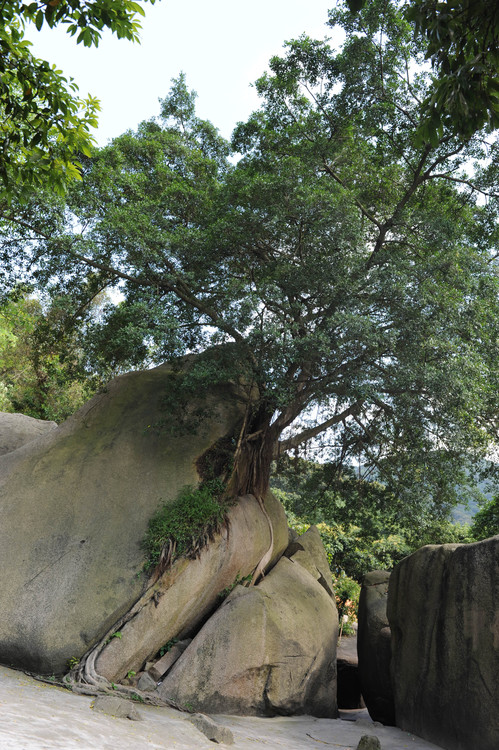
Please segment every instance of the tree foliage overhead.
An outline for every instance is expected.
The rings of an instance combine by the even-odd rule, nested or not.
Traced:
[[[416,30],[427,42],[426,57],[430,59],[438,77],[426,102],[429,113],[429,127],[441,127],[444,120],[449,123],[461,134],[468,136],[485,125],[496,129],[499,125],[499,8],[496,3],[485,0],[411,0],[407,10],[407,17],[415,23]]]
[[[91,133],[97,122],[98,101],[90,96],[84,100],[77,98],[77,85],[54,66],[33,56],[30,50],[30,42],[25,38],[26,24],[33,22],[38,30],[45,22],[50,28],[60,24],[66,25],[68,33],[77,37],[76,41],[87,46],[97,45],[103,28],[111,29],[120,38],[137,40],[139,26],[136,14],[144,15],[140,4],[131,0],[38,0],[22,3],[17,0],[4,0],[0,5],[0,180],[0,200],[3,205],[13,197],[24,197],[37,188],[46,187],[63,193],[68,182],[79,175],[79,153],[88,154],[93,142]]]
[[[199,351],[189,378],[191,387],[217,377],[240,377],[249,387],[247,417],[237,438],[233,490],[261,492],[266,487],[272,458],[323,435],[336,466],[354,461],[377,466],[382,480],[410,487],[413,502],[423,502],[430,492],[441,503],[449,502],[464,471],[463,459],[484,452],[489,437],[496,435],[498,338],[497,254],[497,143],[481,133],[465,138],[443,122],[439,138],[420,141],[420,126],[426,116],[422,104],[431,88],[431,78],[415,64],[424,56],[396,3],[374,0],[356,15],[342,7],[330,13],[330,23],[342,25],[347,37],[340,52],[306,37],[288,43],[285,55],[271,59],[270,71],[257,82],[262,107],[235,130],[232,147],[241,156],[235,165],[229,158],[230,148],[211,124],[196,117],[194,99],[181,75],[162,104],[161,117],[123,135],[84,163],[84,178],[63,205],[37,197],[3,226],[3,261],[18,278],[21,267],[49,292],[69,298],[77,309],[93,291],[109,284],[119,287],[125,301],[109,309],[104,323],[93,328],[92,344],[109,362],[131,361],[151,351],[157,359]]]
[[[424,109],[426,116],[420,125],[420,138],[436,138],[442,134],[443,122],[466,138],[483,127],[497,128],[499,124],[499,9],[496,3],[485,0],[410,0],[401,4],[404,10],[406,18],[414,24],[415,34],[424,44],[426,59],[430,60],[436,75],[424,101]],[[347,0],[348,9],[354,14],[368,5],[367,0]]]

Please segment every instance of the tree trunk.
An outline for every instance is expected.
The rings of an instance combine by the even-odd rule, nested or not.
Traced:
[[[234,457],[233,469],[228,484],[228,493],[233,496],[252,494],[260,499],[264,497],[269,486],[271,466],[278,438],[278,434],[270,424],[271,415],[264,404],[252,420],[245,418],[240,433]]]

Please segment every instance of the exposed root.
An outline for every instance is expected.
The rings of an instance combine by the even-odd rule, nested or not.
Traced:
[[[60,686],[79,694],[95,696],[101,694],[118,695],[124,698],[135,700],[149,705],[160,706],[167,706],[183,712],[193,713],[187,709],[177,704],[173,701],[163,700],[151,693],[142,691],[134,687],[112,683],[97,671],[96,664],[101,653],[109,642],[111,637],[156,596],[156,587],[151,584],[125,615],[121,617],[96,645],[82,658],[79,664],[58,680],[51,678],[29,673],[34,678],[45,683]]]
[[[270,533],[270,544],[268,549],[256,567],[251,580],[250,586],[257,584],[260,578],[263,578],[265,574],[265,569],[271,560],[274,546],[274,538],[273,525],[270,517],[265,507],[262,497],[258,495],[256,497],[261,509],[267,520]]]
[[[51,685],[71,690],[74,694],[91,696],[106,695],[117,696],[149,705],[160,707],[169,707],[185,713],[193,713],[193,711],[172,701],[164,700],[149,692],[145,692],[135,688],[119,684],[111,683],[100,675],[95,674],[98,678],[98,684],[90,684],[79,675],[80,670],[73,670],[59,679],[35,674],[30,672],[24,672],[35,680]]]

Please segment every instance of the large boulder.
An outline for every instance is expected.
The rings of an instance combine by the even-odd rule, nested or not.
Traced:
[[[207,622],[173,667],[158,689],[159,696],[204,712],[255,715],[276,715],[309,714],[321,717],[336,717],[336,645],[338,633],[338,618],[334,598],[320,580],[292,557],[284,556],[257,586],[246,588],[240,585],[233,590],[223,604]]]
[[[466,545],[439,545],[423,547],[397,565],[391,575],[388,600],[388,617],[392,632],[392,668],[397,726],[423,737],[448,750],[496,750],[499,746],[499,536],[478,543]]]
[[[391,634],[386,611],[390,573],[386,571],[373,571],[364,576],[359,600],[357,648],[359,663],[359,672],[362,695],[372,720],[388,725],[395,725],[395,712],[390,670],[391,660]]]
[[[201,552],[197,559],[181,558],[150,588],[131,618],[120,629],[120,638],[112,638],[100,654],[96,664],[97,672],[113,682],[120,680],[131,670],[138,672],[142,665],[159,651],[164,644],[175,638],[184,638],[192,635],[220,603],[221,593],[252,573],[269,548],[270,532],[268,523],[256,499],[250,495],[239,499],[236,505],[229,510],[227,526],[222,529]],[[273,525],[273,550],[270,566],[281,556],[288,544],[288,531],[286,518],[282,504],[269,492],[264,503]]]
[[[34,440],[45,435],[57,427],[56,422],[37,419],[21,414],[0,412],[0,456],[13,451]]]
[[[196,462],[218,439],[234,430],[242,415],[244,406],[237,386],[227,383],[213,388],[206,400],[210,412],[195,433],[172,438],[162,402],[175,374],[168,365],[146,371],[126,374],[114,380],[64,424],[0,458],[0,567],[3,573],[0,594],[0,662],[48,674],[65,671],[67,659],[82,657],[135,602],[144,589],[142,540],[151,517],[160,504],[173,500],[184,485],[199,482]],[[166,421],[165,429],[153,429],[160,420]]]

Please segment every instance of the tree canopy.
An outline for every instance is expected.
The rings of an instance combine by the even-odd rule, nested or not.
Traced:
[[[97,124],[98,101],[90,96],[84,100],[78,98],[76,85],[72,79],[68,79],[54,66],[33,56],[30,50],[30,42],[25,38],[26,24],[33,23],[39,30],[45,22],[50,28],[60,24],[66,25],[68,33],[76,36],[76,41],[87,46],[98,45],[103,28],[111,29],[120,38],[137,40],[139,25],[136,16],[144,13],[140,4],[131,0],[35,0],[25,3],[12,0],[4,0],[0,5],[0,177],[2,184],[0,191],[0,208],[13,197],[22,197],[43,186],[62,193],[70,180],[79,177],[79,154],[89,154],[93,143],[92,130]]]
[[[456,0],[443,2],[435,0],[411,0],[407,10],[407,17],[415,23],[416,30],[427,42],[426,53],[438,75],[426,102],[428,114],[427,132],[431,132],[432,128],[441,128],[444,120],[465,137],[485,126],[496,129],[499,125],[499,9],[496,4],[482,0]]]
[[[407,19],[414,23],[415,33],[424,45],[426,59],[430,60],[436,76],[424,102],[425,117],[420,126],[420,138],[437,137],[442,131],[443,122],[463,136],[468,136],[485,126],[495,129],[499,124],[499,10],[496,4],[480,0],[410,0],[402,4]],[[348,0],[347,4],[351,13],[355,14],[367,5],[367,0]]]
[[[410,487],[410,502],[450,503],[472,457],[483,455],[489,440],[497,436],[498,291],[497,266],[497,142],[483,131],[465,137],[443,119],[437,138],[420,139],[420,126],[426,115],[422,105],[432,86],[431,76],[419,66],[425,54],[397,3],[374,0],[356,15],[342,7],[330,12],[330,23],[344,27],[346,40],[339,52],[307,36],[288,43],[284,56],[271,59],[270,71],[257,81],[262,107],[236,129],[231,145],[195,113],[195,98],[181,75],[163,101],[160,118],[146,122],[83,161],[83,179],[63,202],[37,195],[4,223],[1,249],[4,266],[17,279],[24,273],[48,292],[71,301],[75,309],[104,286],[115,286],[123,296],[87,334],[88,346],[97,359],[134,366],[148,357],[158,360],[197,351],[182,385],[195,392],[215,378],[236,377],[249,388],[246,418],[235,440],[233,491],[261,493],[267,487],[271,461],[278,455],[320,438],[336,468],[353,462],[376,466],[380,478],[391,486]],[[179,394],[170,394],[169,409]]]

